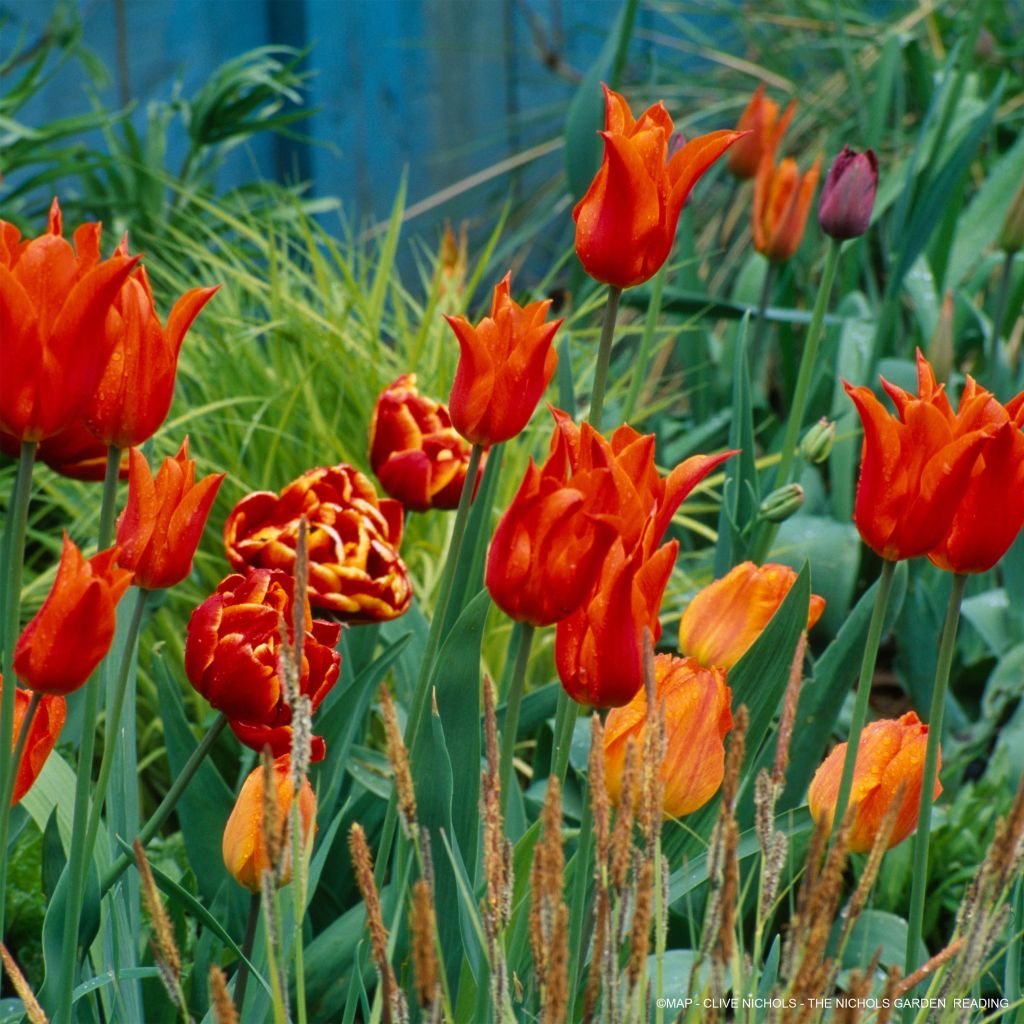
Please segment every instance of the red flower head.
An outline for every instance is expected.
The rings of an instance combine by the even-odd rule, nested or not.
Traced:
[[[745,134],[729,150],[727,161],[729,172],[742,181],[753,177],[757,174],[763,155],[767,152],[775,152],[795,112],[796,101],[790,101],[780,119],[778,103],[765,96],[765,87],[762,82],[756,89],[737,124],[737,130]]]
[[[148,590],[169,588],[184,580],[191,570],[193,558],[224,474],[208,475],[195,484],[195,461],[188,458],[188,441],[186,437],[175,458],[166,458],[154,479],[147,460],[138,449],[132,449],[128,499],[117,525],[118,565],[134,573],[134,584]]]
[[[474,327],[462,316],[445,316],[460,344],[460,357],[449,401],[451,420],[456,430],[469,442],[486,447],[513,438],[526,426],[555,371],[558,357],[551,343],[562,320],[546,322],[551,299],[520,306],[510,297],[510,271],[495,288],[491,314]]]
[[[382,393],[375,406],[370,425],[369,455],[371,466],[385,492],[413,511],[457,508],[468,468],[470,447],[454,428],[447,407],[417,392],[415,374],[403,374]]]
[[[107,457],[107,447],[92,434],[81,419],[77,419],[63,430],[40,441],[36,453],[36,458],[61,475],[69,478],[83,481],[100,482],[105,476]],[[18,458],[20,451],[20,440],[0,429],[0,451],[14,458]],[[122,481],[128,478],[128,454],[123,452],[119,477]]]
[[[229,718],[233,730],[242,742],[258,751],[268,744],[276,757],[290,751],[292,710],[287,702],[279,673],[280,633],[282,619],[291,642],[294,638],[294,579],[285,572],[256,568],[244,576],[235,574],[224,579],[214,594],[196,608],[189,622],[185,652],[185,671],[196,690]],[[338,680],[341,656],[334,649],[340,637],[340,625],[313,619],[307,603],[300,693],[308,697],[313,712]],[[325,752],[323,738],[312,737],[312,760],[322,760]]]
[[[114,339],[105,332],[104,323],[112,302],[139,259],[119,255],[100,261],[100,224],[84,224],[74,232],[74,249],[62,236],[62,218],[56,198],[51,206],[48,233],[24,242],[15,226],[0,220],[0,333],[4,346],[4,363],[0,396],[0,428],[21,441],[38,441],[62,431],[78,417],[98,386],[111,353]]]
[[[238,571],[251,567],[275,568],[293,573],[301,517],[305,517],[309,527],[309,599],[313,607],[327,611],[340,620],[354,623],[390,620],[404,613],[411,603],[412,593],[406,567],[398,553],[403,527],[402,504],[391,499],[379,499],[371,482],[351,466],[341,465],[311,469],[283,489],[279,495],[269,492],[254,492],[239,502],[229,515],[223,531],[229,563]]]
[[[817,157],[810,170],[801,176],[794,160],[786,158],[776,168],[773,151],[768,151],[762,158],[755,183],[753,210],[753,239],[755,248],[772,262],[784,262],[795,254],[803,237],[808,214],[820,174],[821,156]]]
[[[14,650],[14,668],[18,678],[32,689],[45,694],[67,694],[82,686],[110,649],[116,624],[116,606],[131,582],[131,573],[115,566],[117,548],[112,547],[86,560],[65,532],[61,559],[53,585],[40,610],[21,633]]]
[[[35,714],[24,746],[21,760],[17,766],[12,766],[15,772],[14,787],[10,803],[12,807],[25,796],[38,777],[62,730],[66,715],[66,703],[62,696],[43,695]],[[12,752],[16,745],[31,699],[27,691],[16,687],[12,739]],[[0,675],[0,694],[3,687],[3,679]]]
[[[674,240],[679,215],[692,188],[713,163],[742,136],[742,132],[718,131],[692,139],[669,155],[669,145],[674,133],[674,122],[660,101],[634,120],[626,99],[604,85],[606,108],[603,163],[588,190],[572,212],[576,227],[576,252],[587,273],[596,280],[623,289],[649,280],[666,261]]]
[[[180,297],[172,309],[165,328],[157,315],[147,273],[139,266],[121,288],[106,317],[105,332],[112,355],[96,391],[86,406],[85,417],[90,429],[104,444],[124,448],[140,445],[154,434],[167,416],[173,397],[179,352],[186,333],[199,313],[220,287],[192,289]],[[118,256],[128,257],[126,237],[117,249]]]

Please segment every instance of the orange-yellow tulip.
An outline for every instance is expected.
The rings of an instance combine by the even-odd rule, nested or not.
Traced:
[[[791,101],[780,118],[778,104],[765,96],[765,87],[763,83],[758,86],[738,122],[737,130],[746,134],[734,143],[728,153],[727,164],[730,173],[742,180],[753,178],[757,173],[763,155],[767,152],[775,152],[795,112],[796,101]]]
[[[800,176],[795,160],[788,158],[775,165],[773,151],[768,151],[763,156],[756,176],[753,206],[753,239],[755,248],[772,262],[783,262],[791,258],[797,250],[803,237],[810,208],[820,174],[821,160],[820,154],[809,171]]]

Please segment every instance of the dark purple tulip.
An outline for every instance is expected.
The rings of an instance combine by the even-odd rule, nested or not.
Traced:
[[[875,153],[870,149],[860,154],[845,146],[835,160],[824,183],[819,201],[818,218],[821,229],[831,237],[841,240],[857,237],[865,233],[870,223],[878,182],[878,163]]]

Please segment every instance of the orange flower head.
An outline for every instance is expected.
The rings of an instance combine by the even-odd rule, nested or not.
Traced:
[[[82,481],[101,482],[105,476],[107,457],[107,447],[90,432],[82,419],[77,419],[60,431],[38,442],[36,460],[43,463],[62,476]],[[18,457],[20,450],[20,440],[0,428],[0,451],[14,458]],[[129,471],[127,451],[122,456],[119,478],[127,481]]]
[[[454,428],[446,405],[418,393],[415,374],[403,374],[379,395],[372,416],[369,433],[369,455],[371,466],[385,492],[412,511],[425,511],[433,508],[451,510],[458,506],[468,468],[471,447]],[[483,465],[483,459],[474,486],[478,484]]]
[[[918,352],[918,392],[915,396],[883,380],[883,385],[896,406],[897,416],[891,415],[868,388],[843,384],[859,413],[864,429],[860,475],[853,519],[864,542],[883,558],[895,561],[921,556],[935,549],[945,537],[968,488],[977,461],[995,428],[979,414],[990,401],[983,395],[975,395],[955,418],[943,386],[937,385],[930,364]]]
[[[188,458],[188,441],[186,437],[175,458],[166,458],[154,478],[146,458],[138,449],[131,449],[128,501],[117,523],[118,565],[133,572],[135,585],[148,590],[170,588],[187,577],[207,519],[225,474],[212,474],[195,483],[195,461]]]
[[[20,762],[15,769],[14,787],[10,803],[13,807],[24,797],[38,777],[62,730],[66,715],[66,704],[62,695],[43,695],[39,704],[28,733]],[[15,748],[31,699],[27,691],[15,686],[15,699],[12,740],[12,753]],[[0,675],[0,694],[3,688],[3,677]]]
[[[139,258],[120,255],[100,261],[100,224],[86,223],[74,232],[74,248],[62,235],[62,217],[57,199],[53,199],[47,233],[27,241],[13,225],[0,220],[0,336],[3,340],[3,372],[0,390],[0,428],[20,441],[39,441],[62,431],[78,418],[97,387],[112,353],[113,340],[104,329],[109,309]]]
[[[902,795],[894,830],[889,842],[889,849],[901,842],[913,832],[917,824],[923,777],[928,728],[913,711],[896,720],[881,720],[868,724],[862,732],[857,755],[849,804],[854,816],[848,847],[854,852],[868,852],[872,847],[886,815],[902,786]],[[818,769],[808,791],[808,802],[811,815],[816,824],[825,823],[832,828],[847,748],[846,742],[836,746]],[[933,800],[941,794],[942,788],[936,777]]]
[[[681,652],[705,667],[715,666],[728,669],[736,664],[761,633],[785,599],[797,577],[796,573],[787,566],[770,562],[760,566],[748,561],[738,565],[723,577],[703,588],[692,600],[683,614],[679,628],[679,644]],[[811,629],[821,617],[826,601],[818,595],[811,595],[806,629]]]
[[[264,770],[262,765],[257,766],[244,782],[224,829],[222,844],[222,853],[226,868],[237,882],[254,893],[260,892],[262,874],[272,868],[271,854],[267,847],[267,834],[281,835],[280,849],[281,865],[275,879],[277,887],[286,885],[292,877],[292,830],[294,818],[292,811],[295,790],[291,776],[290,755],[284,754],[273,762],[275,823],[272,828],[265,827],[266,804]],[[304,779],[298,795],[303,845],[308,844],[317,832],[316,818],[317,804],[315,795],[308,779]]]
[[[368,477],[346,464],[311,469],[278,493],[256,492],[241,500],[227,517],[223,532],[229,563],[239,572],[251,567],[278,569],[293,574],[301,518],[308,522],[309,596],[311,605],[345,622],[372,622],[393,619],[407,611],[413,597],[407,569],[398,552],[403,530],[402,504],[390,498],[380,499]]]
[[[117,547],[108,548],[86,560],[65,532],[61,558],[53,585],[41,608],[21,633],[14,650],[14,668],[18,679],[35,691],[46,694],[66,695],[82,686],[111,648],[116,622],[116,606],[131,582],[131,573],[116,566]]]
[[[563,320],[546,321],[551,300],[536,301],[521,307],[510,297],[510,271],[495,288],[491,314],[474,327],[462,316],[445,316],[460,345],[460,357],[449,401],[450,417],[455,428],[468,442],[486,447],[509,439],[520,433],[529,421],[557,367],[557,354],[552,345],[555,334]]]
[[[724,775],[724,739],[734,726],[730,707],[731,695],[724,671],[718,668],[704,668],[691,658],[682,659],[667,655],[656,655],[654,661],[657,702],[665,708],[666,750],[660,773],[664,786],[664,816],[677,818],[689,814],[705,805],[719,789]],[[621,795],[622,776],[628,740],[632,737],[638,750],[642,750],[647,714],[646,691],[642,686],[630,702],[609,712],[604,730],[604,751],[607,786],[612,800],[617,804]]]
[[[753,240],[756,249],[772,262],[784,262],[795,254],[803,237],[810,208],[820,174],[821,156],[817,157],[810,170],[801,176],[794,160],[788,158],[775,165],[773,151],[767,151],[762,157],[755,182],[753,209]]]
[[[197,316],[220,287],[191,289],[180,297],[172,309],[165,328],[157,315],[147,272],[139,266],[124,283],[107,314],[104,327],[112,354],[97,388],[84,410],[89,429],[105,444],[123,448],[138,446],[155,434],[166,417],[172,402],[179,353],[185,336]],[[119,256],[128,257],[127,236],[116,249]]]
[[[239,740],[257,751],[268,745],[276,757],[291,749],[291,712],[279,673],[281,621],[285,624],[290,642],[293,638],[294,579],[278,570],[256,569],[245,575],[232,575],[223,580],[215,593],[194,610],[188,626],[185,650],[185,671],[194,688],[214,707],[225,714]],[[312,619],[308,603],[305,611],[306,627],[303,639],[303,664],[298,688],[307,697],[314,712],[338,680],[341,657],[335,649],[340,637],[340,624]],[[322,760],[326,750],[322,737],[312,737],[312,760]]]
[[[606,107],[603,162],[591,185],[572,213],[576,226],[576,252],[586,272],[596,280],[620,288],[635,286],[651,278],[666,261],[674,240],[678,219],[689,193],[701,177],[744,133],[721,130],[697,137],[669,153],[675,124],[662,103],[656,103],[635,120],[625,98],[604,85]]]
[[[741,180],[746,180],[756,176],[764,153],[777,151],[782,138],[795,112],[796,101],[791,101],[780,118],[778,104],[765,96],[765,87],[762,82],[754,92],[737,125],[737,130],[746,134],[734,143],[728,154],[728,169],[733,176]]]

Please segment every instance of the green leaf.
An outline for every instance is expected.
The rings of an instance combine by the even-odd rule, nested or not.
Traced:
[[[908,940],[908,924],[903,918],[888,912],[869,908],[864,911],[854,926],[842,954],[840,962],[843,968],[863,968],[872,958],[877,950],[881,950],[880,965],[884,970],[892,967],[903,968]],[[922,942],[915,956],[915,963],[926,963],[930,954]],[[838,942],[838,926],[832,936],[829,948],[830,955],[835,955]]]

